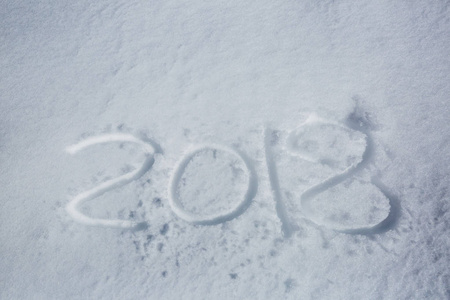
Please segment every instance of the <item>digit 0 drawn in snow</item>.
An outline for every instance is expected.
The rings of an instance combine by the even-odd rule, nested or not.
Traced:
[[[76,221],[85,225],[121,228],[133,228],[138,227],[142,224],[133,221],[114,219],[102,219],[89,217],[79,211],[78,206],[84,202],[98,197],[109,191],[127,184],[139,178],[147,172],[152,166],[154,162],[154,154],[162,152],[157,144],[150,140],[145,141],[128,134],[106,134],[100,136],[90,137],[76,144],[70,146],[66,148],[66,152],[73,155],[84,149],[95,145],[116,142],[122,143],[127,142],[137,144],[142,147],[146,157],[141,167],[135,170],[118,177],[108,180],[93,188],[83,192],[74,197],[66,206],[66,210],[71,217]]]
[[[350,116],[345,125],[324,120],[313,114],[298,128],[289,134],[286,147],[290,153],[310,162],[326,165],[340,172],[339,173],[309,188],[300,195],[300,205],[305,216],[318,225],[326,227],[340,232],[352,234],[372,234],[384,232],[393,226],[398,217],[399,211],[398,199],[387,190],[385,186],[374,177],[366,181],[356,175],[369,165],[373,153],[373,142],[368,127],[363,118],[354,112]]]
[[[250,204],[257,191],[257,180],[256,173],[252,165],[245,155],[234,149],[219,145],[202,145],[188,152],[175,168],[170,183],[169,194],[169,202],[172,209],[177,216],[184,220],[197,225],[216,225],[234,219],[244,212]]]

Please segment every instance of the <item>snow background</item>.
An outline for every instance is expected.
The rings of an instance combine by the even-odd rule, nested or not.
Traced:
[[[444,299],[450,297],[449,181],[450,125],[449,1],[443,1],[269,1],[189,1],[74,1],[2,1],[0,7],[0,178],[1,193],[0,230],[0,299],[210,299]],[[333,122],[345,122],[355,109],[370,119],[375,155],[366,171],[377,177],[399,201],[400,212],[392,228],[382,233],[365,235],[342,233],[313,224],[289,208],[288,195],[299,189],[293,179],[304,180],[306,186],[321,181],[313,167],[289,171],[283,146],[275,145],[271,151],[278,173],[281,197],[295,226],[291,237],[284,236],[267,170],[265,128],[270,128],[281,139],[304,122],[311,111]],[[207,143],[231,146],[245,154],[256,170],[258,190],[247,209],[235,219],[213,226],[193,225],[178,217],[169,206],[169,184],[175,167],[192,145]],[[88,137],[117,132],[149,137],[162,148],[150,170],[139,179],[84,204],[81,211],[100,218],[145,220],[149,226],[139,231],[86,226],[73,221],[64,208],[75,195],[126,172],[142,162],[142,153],[132,145],[109,144],[94,146],[72,157],[64,149]],[[192,171],[194,183],[221,175],[221,168],[208,168],[210,157],[203,166],[199,161],[199,172]],[[230,195],[241,194],[246,184],[242,182],[225,191]]]

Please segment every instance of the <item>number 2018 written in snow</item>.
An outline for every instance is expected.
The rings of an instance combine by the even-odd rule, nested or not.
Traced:
[[[244,213],[257,193],[258,185],[256,172],[249,159],[238,150],[227,146],[214,144],[206,144],[194,147],[182,158],[174,168],[168,188],[169,200],[170,207],[178,217],[190,223],[198,225],[214,225],[229,221]],[[333,188],[351,177],[365,166],[370,158],[372,143],[371,134],[363,128],[355,127],[351,128],[342,124],[327,121],[313,115],[288,135],[286,148],[301,158],[313,162],[321,162],[332,159],[335,153],[326,153],[328,145],[323,145],[330,142],[327,138],[339,138],[345,142],[350,143],[356,141],[363,149],[362,158],[353,162],[341,172],[305,190],[300,197],[299,202],[305,216],[317,225],[327,227],[341,232],[367,234],[376,233],[378,229],[386,225],[395,213],[392,208],[393,197],[378,180],[357,183],[362,187],[371,186],[378,189],[380,195],[385,199],[388,206],[384,215],[380,215],[375,223],[353,226],[335,226],[316,216],[310,208],[310,203],[313,198]],[[242,167],[247,178],[248,184],[245,191],[238,202],[232,207],[215,214],[203,215],[189,211],[183,206],[179,190],[179,186],[189,164],[198,154],[209,151],[222,153],[234,158]],[[80,212],[79,207],[83,202],[94,199],[111,190],[120,187],[138,179],[151,169],[154,162],[154,154],[162,152],[156,143],[148,139],[141,139],[129,134],[116,133],[97,136],[88,138],[66,148],[66,152],[73,155],[84,149],[95,145],[109,143],[130,143],[138,145],[145,154],[145,160],[139,168],[123,175],[103,182],[97,186],[77,195],[67,204],[66,209],[70,216],[77,222],[87,225],[123,228],[134,228],[140,224],[132,220],[92,218]],[[288,217],[285,205],[282,200],[276,166],[272,153],[271,142],[273,131],[266,127],[264,145],[268,174],[277,214],[281,222],[283,235],[289,237],[295,229]]]

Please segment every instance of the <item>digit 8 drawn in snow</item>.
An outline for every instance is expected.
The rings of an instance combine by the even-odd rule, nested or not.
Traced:
[[[290,154],[315,164],[326,165],[332,169],[338,170],[336,174],[306,189],[300,196],[300,206],[304,214],[314,223],[340,232],[354,234],[370,234],[381,233],[390,227],[395,220],[398,213],[396,199],[375,177],[364,179],[360,174],[368,165],[372,158],[373,152],[373,142],[367,125],[361,120],[354,117],[348,119],[346,125],[324,120],[313,114],[302,124],[289,134],[286,147]],[[332,211],[327,211],[325,204],[314,210],[313,203],[315,199],[333,199],[339,201],[332,194],[338,194],[345,199],[346,210],[338,212],[335,204]],[[358,213],[352,215],[349,211],[354,211]]]
[[[396,199],[375,177],[368,181],[358,177],[357,173],[366,167],[370,160],[373,150],[373,143],[368,129],[360,123],[351,122],[345,125],[326,121],[312,114],[303,124],[289,134],[286,147],[289,153],[309,162],[342,167],[346,144],[356,143],[356,149],[363,149],[362,159],[347,159],[344,171],[338,173],[317,184],[306,189],[300,196],[299,203],[305,217],[319,226],[350,234],[369,234],[380,233],[390,228],[398,212],[398,206]],[[179,218],[196,225],[215,225],[229,221],[244,213],[257,193],[258,187],[257,175],[249,159],[242,153],[235,149],[221,145],[208,144],[195,147],[187,152],[175,167],[168,187],[170,207]],[[214,153],[219,152],[233,158],[246,175],[247,185],[244,193],[237,202],[222,211],[204,215],[187,210],[180,194],[180,188],[183,176],[189,166],[197,156],[209,151]],[[95,187],[77,195],[67,204],[66,210],[75,221],[85,225],[112,227],[130,229],[140,225],[136,222],[127,220],[91,218],[80,212],[77,207],[84,202],[98,197],[107,192],[138,179],[151,169],[154,162],[154,154],[162,152],[154,141],[141,139],[129,134],[108,134],[89,138],[65,149],[70,154],[75,154],[88,147],[98,144],[117,142],[139,144],[147,157],[139,169],[113,179],[108,180]],[[376,194],[376,199],[360,199],[359,203],[374,201],[379,213],[371,215],[369,225],[356,222],[348,224],[344,222],[337,223],[313,207],[313,200],[322,198],[330,193],[345,193],[352,189],[357,191],[357,195],[365,194],[369,198]],[[271,188],[276,205],[276,212],[282,224],[282,234],[288,238],[293,232],[295,227],[290,220],[282,200],[276,167],[271,151],[270,137],[272,130],[265,128],[265,153]],[[335,145],[337,140],[341,143],[340,148]],[[362,208],[357,212],[367,213]],[[341,188],[346,183],[346,189]]]

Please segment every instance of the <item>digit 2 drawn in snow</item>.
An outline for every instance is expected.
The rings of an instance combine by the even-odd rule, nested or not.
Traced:
[[[146,156],[146,157],[140,168],[113,179],[107,180],[98,186],[81,193],[76,196],[67,204],[66,209],[69,215],[76,221],[82,224],[88,225],[124,228],[133,228],[139,225],[135,221],[91,218],[82,213],[78,210],[78,206],[84,202],[98,197],[109,191],[127,184],[139,178],[147,172],[152,166],[154,162],[154,154],[159,152],[159,150],[155,143],[150,140],[146,142],[131,135],[125,134],[108,134],[95,137],[91,137],[71,146],[67,147],[66,150],[68,153],[73,155],[86,148],[94,145],[115,142],[123,143],[124,142],[134,143],[140,145]]]

